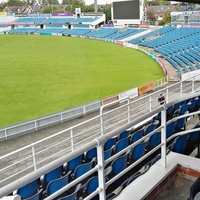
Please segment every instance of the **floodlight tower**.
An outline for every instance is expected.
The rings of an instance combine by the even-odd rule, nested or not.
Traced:
[[[94,9],[97,14],[98,11],[97,0],[94,0]]]

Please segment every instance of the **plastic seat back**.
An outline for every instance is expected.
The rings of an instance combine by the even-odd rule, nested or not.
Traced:
[[[146,142],[143,142],[138,144],[131,150],[130,155],[131,159],[136,160],[140,158],[145,154]]]
[[[119,157],[112,161],[111,166],[112,166],[112,170],[111,174],[114,175],[118,174],[124,170],[127,166],[128,153],[130,152],[130,151],[128,152],[122,156]]]
[[[32,182],[25,185],[17,190],[17,194],[20,195],[22,199],[28,198],[34,195],[38,192],[39,184],[39,179],[37,179],[33,181]]]
[[[92,159],[97,157],[97,148],[95,147],[91,149],[85,153],[85,158],[86,162],[88,162],[92,160]]]
[[[123,131],[123,132],[119,134],[118,139],[119,140],[126,138],[130,135],[130,131]]]
[[[173,144],[172,145],[172,151],[174,151],[174,152],[183,154],[185,150],[187,143],[188,134],[184,135],[182,135],[180,136],[175,139]]]
[[[189,103],[181,105],[178,115],[182,115],[186,112],[188,111],[190,104],[191,103]]]
[[[89,171],[91,168],[92,170],[92,167],[94,163],[94,159],[95,160],[94,158],[92,161],[87,163],[81,164],[78,166],[77,167],[75,170],[73,176],[72,174],[73,178],[74,179],[75,179],[81,176],[85,173]]]
[[[188,109],[190,113],[191,112],[195,111],[195,109],[197,104],[198,98],[198,97],[194,99],[191,99],[190,102],[192,104],[190,104]]]
[[[154,133],[154,134],[150,136],[148,143],[148,150],[150,150],[154,148],[160,144],[161,140],[161,132],[158,132]]]
[[[35,194],[32,196],[28,198],[22,200],[41,200],[42,199],[42,195],[43,189],[40,190]]]
[[[60,189],[67,185],[69,183],[69,179],[71,172],[67,172],[69,173],[64,176],[60,178],[56,179],[52,181],[47,185],[47,190],[46,188],[47,194],[49,196]]]
[[[141,130],[139,130],[132,134],[134,135],[131,136],[130,143],[133,143],[142,138],[144,131],[142,128]]]
[[[172,121],[172,122],[166,125],[166,136],[167,138],[171,136],[172,135],[173,135],[176,122],[174,121]]]
[[[113,147],[109,149],[104,151],[104,160],[106,160],[112,156],[113,148],[115,147]]]
[[[117,142],[114,150],[114,153],[117,153],[126,148],[129,144],[129,137],[122,139]]]
[[[69,161],[67,165],[69,170],[74,171],[76,167],[82,163],[83,163],[84,159],[84,155],[82,154],[73,159]]]
[[[176,122],[175,129],[176,131],[180,131],[184,128],[185,130],[186,117],[185,117],[178,119]]]
[[[85,193],[88,195],[94,192],[98,187],[98,177],[96,176],[91,178],[87,181],[87,182],[85,186]]]
[[[116,141],[116,138],[111,138],[107,140],[104,145],[104,150],[108,150],[109,149],[114,145],[115,145]]]
[[[156,127],[158,125],[158,121],[155,122],[149,125],[145,128],[144,133],[146,135],[153,131]]]
[[[59,167],[51,171],[44,175],[44,181],[46,185],[53,180],[54,180],[61,177],[62,176],[63,168],[64,167],[60,166]]]

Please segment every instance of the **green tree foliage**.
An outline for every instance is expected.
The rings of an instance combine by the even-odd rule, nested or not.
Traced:
[[[58,9],[53,11],[56,13],[62,13],[66,12],[62,9]]]
[[[163,20],[159,22],[159,25],[162,26],[171,22],[171,17],[169,13],[168,16],[167,14]]]
[[[112,20],[111,19],[111,5],[110,4],[106,4],[106,5],[98,9],[99,12],[103,12],[106,16],[106,21]]]
[[[75,8],[81,8],[81,10],[84,10],[85,4],[86,3],[82,0],[63,0],[62,5],[66,5],[66,11],[69,12],[74,12],[75,10]]]
[[[49,5],[51,6],[46,6],[42,11],[43,14],[47,14],[55,12],[58,10],[58,7],[54,5]]]
[[[147,20],[151,22],[155,22],[156,21],[156,17],[155,17],[153,12],[151,10],[147,10]]]
[[[5,2],[1,2],[3,3],[0,3],[0,11],[1,13],[6,6],[6,3]]]
[[[11,7],[12,6],[20,6],[24,5],[24,2],[20,0],[9,0],[6,4],[5,6]]]
[[[94,12],[95,11],[94,6],[94,4],[90,4],[92,5],[85,5],[83,9],[82,8],[82,12]]]

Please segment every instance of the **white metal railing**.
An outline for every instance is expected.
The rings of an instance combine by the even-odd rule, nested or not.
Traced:
[[[113,161],[113,160],[134,147],[141,142],[146,139],[147,139],[154,134],[159,131],[161,131],[161,143],[155,148],[146,154],[131,165],[129,166],[123,171],[111,179],[106,182],[105,179],[101,180],[101,177],[104,177],[104,172],[100,173],[105,168],[102,166],[105,166],[103,159],[103,146],[107,138],[107,139],[113,137],[116,133],[117,132],[112,132],[107,135],[96,139],[97,140],[93,142],[93,144],[83,150],[88,150],[92,147],[98,146],[97,147],[98,161],[96,167],[89,171],[79,178],[78,178],[71,182],[67,185],[50,196],[46,198],[44,198],[48,200],[53,199],[64,192],[65,191],[78,183],[85,178],[97,171],[99,172],[99,184],[99,188],[93,193],[88,197],[85,199],[91,199],[89,198],[97,194],[100,194],[100,200],[105,200],[105,194],[106,188],[127,172],[149,156],[157,150],[161,148],[161,162],[163,167],[166,167],[166,142],[170,140],[179,135],[187,134],[191,132],[198,131],[196,130],[200,131],[200,128],[184,131],[178,132],[180,133],[175,134],[166,140],[166,110],[168,106],[166,107],[162,106],[164,107],[160,107],[156,110],[148,115],[148,117],[152,115],[153,116],[158,112],[162,111],[162,115],[161,117],[162,121],[161,126],[156,129],[136,142],[130,145],[126,148],[113,156],[107,160],[106,159],[106,163]],[[200,111],[197,111],[197,112],[186,114],[172,119],[172,121],[176,121],[176,120],[184,117],[188,117],[192,115],[196,115],[200,113]],[[137,122],[132,122],[132,123],[127,126],[131,126],[137,124]],[[37,175],[41,176],[41,174],[37,172]],[[75,151],[74,154],[72,157],[76,157],[75,156]],[[1,188],[0,190],[0,198],[1,196]],[[80,152],[80,150],[76,155],[77,156]],[[68,159],[65,160],[69,160],[69,157]],[[63,161],[59,162],[62,163]],[[8,188],[10,187],[5,187]]]
[[[78,155],[77,151],[81,151],[87,142],[94,140],[95,146],[99,146],[100,142],[96,139],[100,137],[105,137],[105,139],[118,134],[122,131],[132,127],[147,118],[155,116],[158,112],[162,110],[165,112],[164,108],[158,106],[157,98],[161,92],[166,96],[167,103],[174,101],[177,101],[181,98],[185,97],[185,98],[199,90],[200,86],[199,82],[195,82],[193,78],[185,82],[180,82],[154,92],[154,93],[148,95],[144,95],[133,100],[127,98],[122,101],[117,101],[101,107],[100,115],[87,121],[59,132],[49,137],[5,155],[0,157],[0,188],[10,184],[23,177],[30,176],[28,175],[35,172],[39,175],[38,171],[42,171],[44,174],[44,168],[48,167],[48,163],[53,163],[66,155],[72,155],[72,153]],[[162,113],[162,147],[163,157],[166,153],[164,144],[166,143],[164,128],[166,121],[164,118],[164,113]],[[113,105],[117,106],[113,109],[109,110],[108,108]],[[105,164],[101,164],[98,169],[99,169]],[[1,196],[1,188],[0,190],[0,198]],[[64,161],[67,162],[67,157]],[[163,160],[163,166],[165,166],[164,162]],[[98,150],[99,154],[100,150]]]
[[[80,106],[64,111],[50,115],[32,120],[18,124],[7,127],[0,129],[0,140],[8,140],[9,137],[15,137],[18,135],[37,131],[47,127],[73,119],[75,119],[81,116],[85,116],[87,114],[92,112],[99,111],[99,110],[101,106],[101,100],[96,100],[96,101],[88,103],[84,105]],[[155,88],[160,87],[158,86],[162,85],[167,82],[167,77],[164,77],[154,82]]]

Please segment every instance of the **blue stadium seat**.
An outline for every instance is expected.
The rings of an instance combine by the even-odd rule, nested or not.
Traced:
[[[173,143],[171,144],[171,148],[173,152],[184,154],[186,148],[187,142],[188,134],[183,135],[179,136],[173,141]]]
[[[84,198],[91,194],[92,193],[97,189],[99,185],[98,182],[98,177],[96,176],[94,176],[90,178],[86,183],[86,184],[83,185],[83,192],[82,194]],[[99,195],[95,195],[97,196],[92,198],[93,200],[95,199],[99,199],[99,197],[98,197]]]
[[[111,178],[123,171],[127,166],[128,156],[130,152],[130,150],[128,151],[123,155],[119,157],[112,161],[110,167],[111,165],[112,169],[111,173],[108,177],[109,180]]]
[[[151,135],[147,144],[147,151],[150,151],[151,150],[160,144],[161,140],[161,132],[157,132],[155,133],[152,135]]]
[[[166,136],[167,138],[174,134],[176,121],[173,121],[169,123],[166,125]]]
[[[134,148],[133,146],[133,150],[132,148],[129,155],[129,163],[131,164],[143,156],[145,153],[147,142],[147,141],[137,144]]]
[[[90,162],[92,159],[97,157],[97,148],[95,147],[91,149],[85,153],[85,162]]]
[[[62,197],[56,200],[78,200],[79,198],[78,193],[80,190],[82,186],[80,182],[76,187],[74,192],[65,196]]]
[[[104,150],[107,150],[111,148],[112,146],[116,144],[117,137],[114,137],[109,139],[105,142],[104,146]]]
[[[49,182],[47,186],[45,191],[43,192],[43,196],[44,198],[51,195],[65,186],[69,183],[70,179],[69,180],[71,173],[71,171],[69,171],[65,176],[61,177],[51,181],[52,182]]]
[[[41,178],[41,183],[43,188],[45,189],[48,183],[51,182],[51,181],[61,177],[63,173],[63,166],[60,166],[55,169],[49,172],[42,177]]]
[[[119,140],[126,138],[130,135],[130,131],[123,131],[122,134],[121,132],[117,138]]]
[[[43,189],[40,189],[37,193],[30,197],[23,199],[24,200],[42,200]]]
[[[133,143],[142,138],[144,133],[144,129],[141,129],[133,133],[130,139],[130,143]]]
[[[127,146],[128,148],[130,137],[128,137],[123,139],[122,139],[117,142],[113,150],[113,154],[117,153],[126,148]]]
[[[39,190],[38,190],[40,186],[40,179],[37,179],[29,183],[18,189],[16,193],[23,199],[29,198],[38,193]]]
[[[67,169],[70,171],[74,171],[76,167],[84,162],[84,154],[82,154],[80,155],[75,158],[71,160],[67,163]]]
[[[96,159],[97,158],[93,158],[90,162],[81,164],[77,166],[73,173],[72,172],[71,176],[73,180],[81,176],[85,173],[92,169],[93,166]]]

